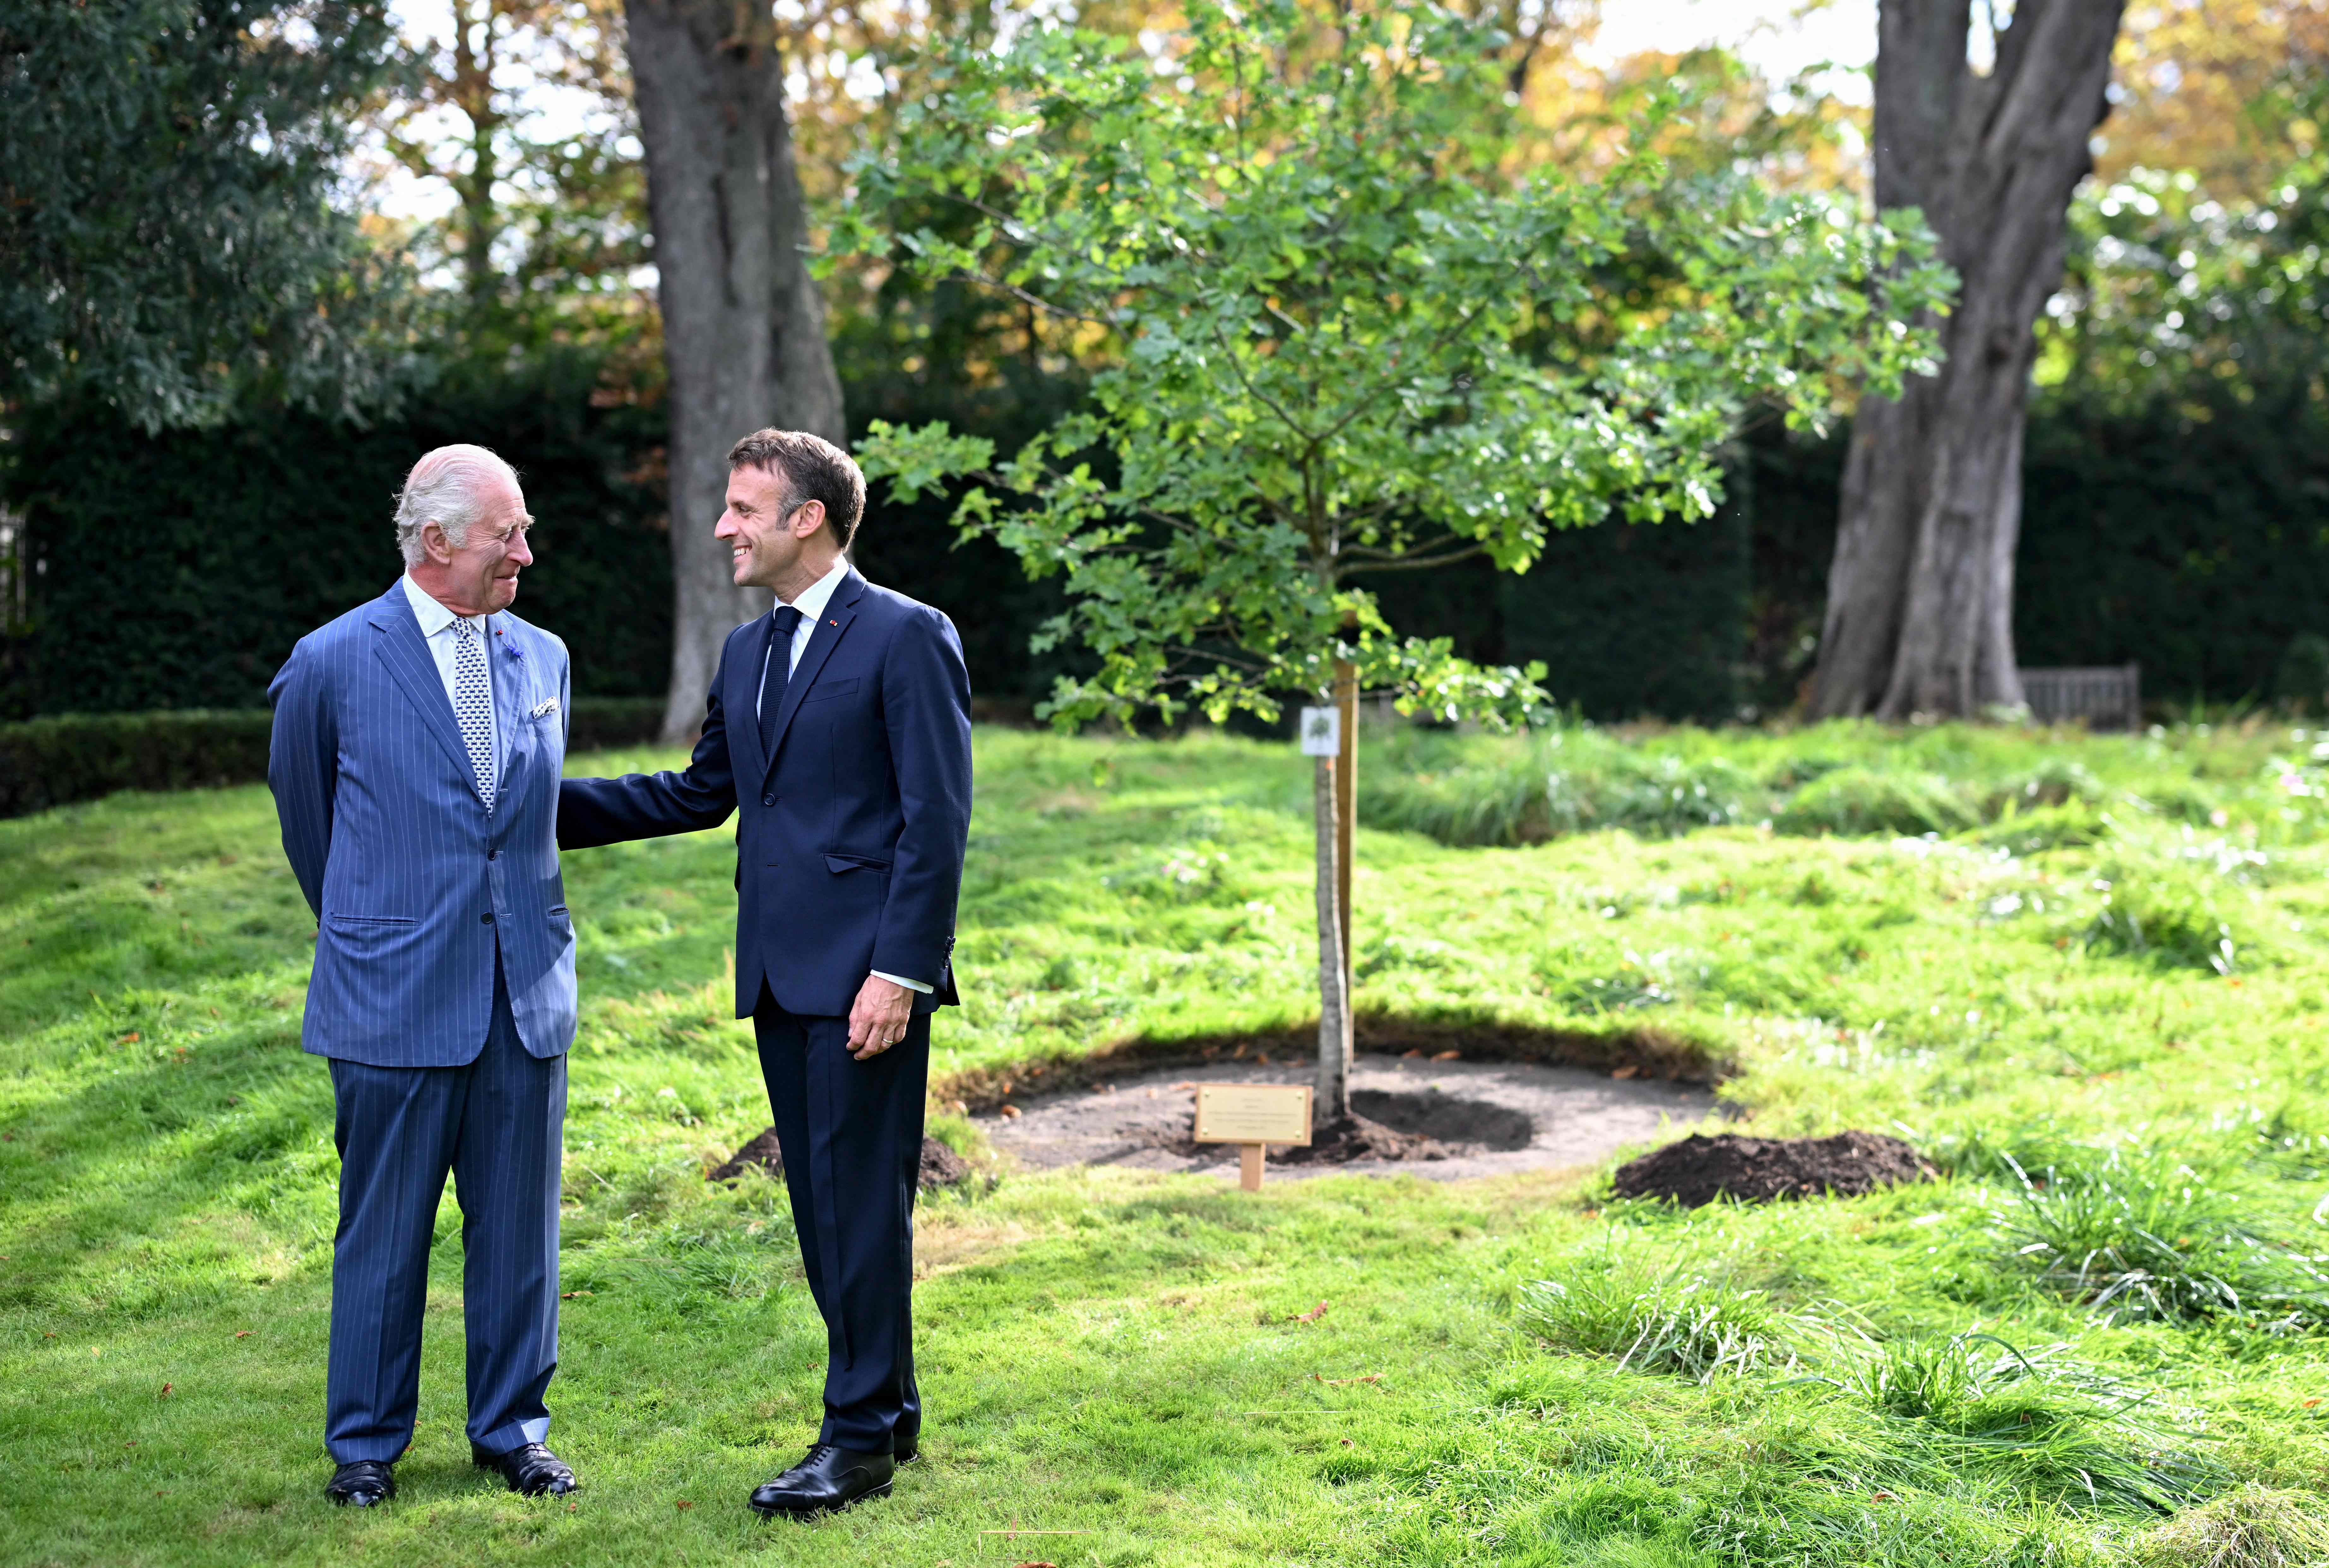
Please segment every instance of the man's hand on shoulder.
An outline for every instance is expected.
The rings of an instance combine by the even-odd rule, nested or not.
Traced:
[[[858,1061],[869,1060],[902,1040],[911,1019],[913,991],[877,975],[867,976],[851,1009],[847,1047]]]

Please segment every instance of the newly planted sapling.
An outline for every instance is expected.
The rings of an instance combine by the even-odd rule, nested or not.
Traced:
[[[1063,575],[1070,607],[1042,630],[1037,646],[1080,641],[1098,667],[1059,681],[1042,713],[1062,726],[1141,712],[1278,715],[1287,700],[1325,701],[1339,662],[1406,712],[1509,727],[1545,703],[1543,668],[1485,668],[1457,657],[1448,640],[1399,636],[1366,587],[1375,576],[1486,558],[1504,571],[1528,570],[1552,528],[1709,516],[1720,488],[1716,455],[1750,399],[1776,399],[1797,423],[1822,419],[1843,382],[1890,387],[1929,363],[1930,339],[1905,324],[1949,286],[1914,221],[1865,222],[1833,199],[1772,193],[1742,174],[1675,175],[1652,148],[1689,106],[1673,94],[1645,100],[1625,151],[1591,174],[1507,165],[1514,124],[1493,29],[1439,10],[1363,5],[1326,16],[1284,0],[1239,7],[1200,2],[1164,70],[1125,38],[1028,28],[1001,52],[959,47],[902,117],[896,147],[857,166],[858,199],[842,237],[927,277],[1004,290],[1107,358],[1086,405],[1000,463],[986,440],[872,423],[859,456],[900,500],[968,477],[957,523],[1014,549],[1032,576]],[[1324,889],[1334,879],[1333,760],[1319,759],[1323,1118],[1347,1115],[1348,984]],[[885,230],[881,216],[951,200],[971,212],[967,233]]]

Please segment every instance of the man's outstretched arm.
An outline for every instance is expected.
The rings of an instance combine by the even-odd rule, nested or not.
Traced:
[[[685,770],[608,778],[568,778],[561,784],[556,837],[561,850],[573,850],[707,829],[722,824],[736,808],[736,794],[721,700],[726,655],[724,649],[720,667],[712,679],[702,732]]]

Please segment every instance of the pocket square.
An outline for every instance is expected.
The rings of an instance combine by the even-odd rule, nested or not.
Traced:
[[[537,718],[560,709],[560,699],[554,696],[546,699],[533,707],[529,713],[529,718]]]

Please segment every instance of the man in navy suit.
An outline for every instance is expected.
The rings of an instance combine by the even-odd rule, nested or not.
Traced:
[[[288,858],[319,922],[303,1031],[305,1050],[330,1059],[342,1167],[326,1385],[326,1447],[338,1467],[325,1494],[335,1503],[369,1507],[394,1496],[393,1464],[412,1441],[430,1244],[448,1169],[463,1212],[468,1428],[473,1460],[525,1494],[571,1491],[573,1472],[547,1449],[544,1394],[556,1364],[560,1178],[567,1052],[576,1023],[574,942],[554,842],[556,796],[567,736],[568,653],[559,639],[507,613],[530,554],[524,499],[510,467],[481,446],[448,446],[426,455],[409,474],[395,517],[407,571],[385,594],[301,639],[269,690],[275,711],[269,771]]]
[[[685,771],[564,783],[557,833],[566,850],[715,827],[738,809],[737,1015],[752,1017],[807,1279],[829,1334],[822,1426],[806,1459],[751,1494],[761,1515],[811,1515],[890,1492],[894,1462],[914,1457],[921,1422],[910,1340],[911,1208],[919,1165],[931,1009],[957,1001],[950,961],[972,793],[967,676],[955,627],[941,613],[867,582],[844,559],[866,502],[863,477],[846,454],[815,436],[765,429],[737,442],[718,537],[731,543],[735,584],[773,590],[777,606],[729,635],[708,697],[704,728]]]

